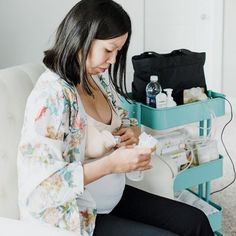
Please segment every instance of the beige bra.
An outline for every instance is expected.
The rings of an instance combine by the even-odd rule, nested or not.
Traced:
[[[86,138],[85,159],[97,158],[102,157],[111,151],[112,149],[116,144],[116,142],[112,134],[112,131],[120,127],[121,123],[121,121],[120,117],[116,114],[114,110],[112,108],[112,117],[111,124],[108,125],[99,121],[95,120],[92,116],[87,115],[88,120],[87,133]]]
[[[120,116],[116,113],[113,106],[109,103],[112,113],[111,124],[106,124],[95,119],[89,115],[87,113],[87,121],[88,121],[86,137],[85,154],[85,161],[90,159],[93,158],[97,158],[102,157],[112,150],[112,149],[116,144],[115,140],[112,134],[112,131],[120,127],[121,125],[121,120]],[[99,87],[104,94],[106,97],[106,93],[104,89],[101,85],[99,81],[99,78],[95,76],[94,79],[95,82]]]

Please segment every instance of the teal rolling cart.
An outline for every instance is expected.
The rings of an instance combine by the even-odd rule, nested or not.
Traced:
[[[156,130],[162,130],[196,122],[200,123],[199,136],[205,136],[204,130],[206,130],[206,134],[209,134],[211,127],[211,121],[213,113],[215,117],[223,116],[225,113],[225,104],[224,95],[212,91],[208,91],[208,95],[209,99],[205,101],[191,103],[169,108],[164,108],[158,109],[149,107],[140,103],[129,103],[125,100],[121,98],[121,106],[128,111],[130,117],[135,118],[140,122],[138,123]],[[205,163],[195,167],[192,167],[181,173],[176,177],[174,185],[174,191],[178,191],[191,188],[198,185],[197,195],[219,211],[208,216],[212,228],[217,236],[224,236],[220,231],[222,218],[222,208],[210,200],[210,181],[220,177],[223,175],[223,158],[220,154],[219,159]]]

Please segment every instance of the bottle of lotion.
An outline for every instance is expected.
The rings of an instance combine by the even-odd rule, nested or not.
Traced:
[[[163,90],[167,93],[166,107],[171,107],[176,106],[176,102],[173,100],[172,93],[173,89],[169,88],[167,88]]]

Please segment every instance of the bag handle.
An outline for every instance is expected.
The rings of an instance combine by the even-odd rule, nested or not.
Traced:
[[[174,50],[170,53],[164,54],[159,54],[153,51],[147,51],[141,54],[140,56],[143,57],[154,55],[155,56],[169,55],[174,56],[174,55],[179,56],[189,54],[192,52],[186,49],[176,49],[178,50]]]
[[[143,54],[133,56],[132,58],[133,64],[136,60],[137,61],[144,59],[147,59],[153,57],[158,57],[159,55],[159,54],[153,51],[147,51],[145,52],[141,53]]]
[[[192,53],[188,50],[186,49],[176,49],[178,50],[173,50],[170,54],[170,55],[175,56],[179,56],[188,54]]]
[[[191,53],[190,52],[190,51],[186,49],[175,49],[177,50],[173,50],[171,53],[163,54],[159,54],[153,51],[147,51],[141,54],[141,55],[145,57],[146,56],[152,56],[150,55],[158,56],[165,55],[169,55],[173,56],[174,55],[179,56],[187,54]]]
[[[155,56],[159,55],[159,54],[153,51],[147,51],[145,52],[140,55],[145,56],[155,55]]]

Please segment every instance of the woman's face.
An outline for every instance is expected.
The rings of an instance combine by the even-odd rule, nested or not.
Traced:
[[[105,72],[109,67],[110,65],[115,63],[117,54],[119,50],[121,50],[127,39],[129,33],[125,33],[125,34],[115,38],[106,40],[100,40],[96,39],[93,41],[90,49],[88,55],[86,62],[86,69],[88,74],[93,75],[94,75]]]

